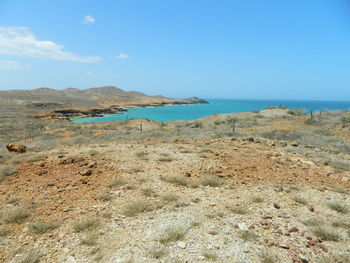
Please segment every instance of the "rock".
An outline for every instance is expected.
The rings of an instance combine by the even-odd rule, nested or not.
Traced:
[[[26,152],[26,146],[15,143],[10,143],[6,145],[6,147],[9,152],[24,153]]]
[[[290,229],[289,230],[288,232],[290,233],[297,232],[300,230],[296,227],[293,227]]]
[[[185,249],[186,247],[186,243],[184,242],[178,242],[177,244],[177,248],[178,247],[182,249]]]
[[[327,253],[328,251],[328,250],[323,244],[319,244],[319,246],[323,251]]]
[[[285,249],[289,249],[289,246],[286,244],[282,243],[278,245],[279,247]]]
[[[91,176],[92,174],[92,170],[90,169],[86,169],[88,170],[84,170],[80,172],[80,175],[85,176]]]
[[[292,142],[290,145],[294,147],[298,147],[300,145],[296,142]]]
[[[92,162],[88,162],[87,165],[89,168],[97,168],[97,162],[95,161],[90,161]]]
[[[276,209],[280,209],[281,208],[279,204],[275,203],[273,205]]]
[[[237,223],[237,225],[240,230],[245,232],[249,230],[248,229],[245,223]]]
[[[40,171],[36,174],[39,176],[41,176],[46,174],[49,172],[46,170],[42,171]]]

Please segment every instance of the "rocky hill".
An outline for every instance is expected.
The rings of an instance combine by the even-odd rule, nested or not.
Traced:
[[[32,90],[10,90],[0,91],[0,101],[2,105],[23,106],[29,110],[32,111],[46,112],[59,109],[80,109],[105,108],[109,109],[119,107],[146,106],[159,106],[171,104],[184,104],[207,103],[207,102],[196,97],[194,97],[187,99],[178,99],[168,98],[160,95],[154,96],[150,96],[140,92],[132,91],[125,91],[116,87],[110,86],[103,87],[93,88],[81,90],[73,88],[69,88],[62,90],[58,90],[46,88],[40,88]]]

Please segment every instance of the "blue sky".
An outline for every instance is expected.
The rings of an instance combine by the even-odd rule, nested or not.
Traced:
[[[331,100],[350,100],[350,0],[229,0],[186,0],[166,1],[162,0],[124,1],[54,0],[0,0],[0,89],[31,89],[41,87],[63,89],[68,87],[85,88],[113,85],[126,90],[137,90],[153,95],[159,94],[176,97],[198,96],[206,98],[298,99]]]

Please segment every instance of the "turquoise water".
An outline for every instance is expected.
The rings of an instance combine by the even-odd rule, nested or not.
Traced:
[[[192,120],[207,116],[214,114],[240,112],[249,112],[253,110],[261,110],[267,107],[272,106],[284,105],[290,108],[304,109],[308,111],[341,110],[350,109],[350,102],[322,101],[294,101],[272,100],[239,100],[217,99],[206,99],[210,104],[183,105],[159,107],[135,108],[130,108],[126,113],[106,115],[103,117],[98,117],[76,118],[73,119],[75,123],[100,122],[119,120],[134,119],[145,118],[156,121],[164,121],[162,122],[177,120]]]

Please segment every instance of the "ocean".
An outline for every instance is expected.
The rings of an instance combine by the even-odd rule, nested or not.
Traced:
[[[313,111],[313,112],[331,110],[350,110],[350,101],[309,101],[275,100],[245,100],[223,99],[206,99],[210,104],[181,105],[160,107],[129,108],[127,112],[119,114],[111,114],[100,117],[71,118],[74,122],[79,124],[93,122],[104,122],[108,121],[121,120],[145,118],[156,121],[163,122],[178,120],[193,120],[214,114],[244,112],[249,112],[253,110],[261,110],[270,106],[286,106],[293,109],[303,109],[308,112]]]

